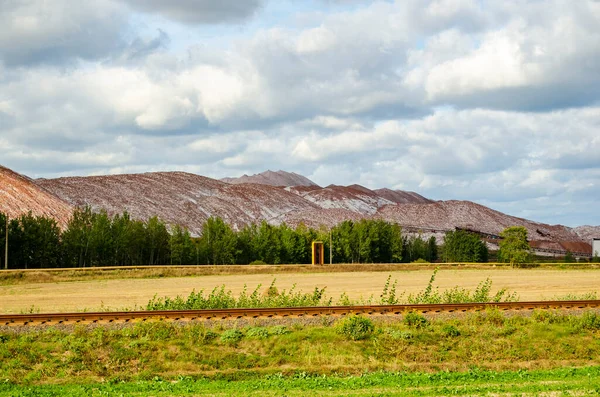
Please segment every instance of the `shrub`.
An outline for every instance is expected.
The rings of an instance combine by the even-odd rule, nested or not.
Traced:
[[[375,328],[373,323],[370,319],[360,316],[353,316],[345,319],[340,323],[339,327],[338,332],[343,335],[347,338],[353,340],[360,340],[368,338],[373,332]]]
[[[532,319],[539,323],[551,324],[555,323],[559,323],[567,321],[567,317],[565,315],[558,312],[553,312],[546,310],[534,310],[532,314]]]
[[[404,316],[404,322],[407,326],[415,328],[423,328],[428,325],[428,320],[422,315],[418,313],[412,311],[407,313]]]
[[[268,338],[269,334],[268,330],[266,328],[262,327],[250,327],[246,332],[246,336],[254,338],[263,339],[264,339]]]
[[[516,327],[512,324],[506,324],[505,326],[499,329],[498,330],[498,336],[509,336],[517,332],[518,328]]]
[[[447,324],[442,327],[442,332],[444,336],[449,337],[457,337],[461,335],[460,331],[453,325]]]
[[[492,324],[496,326],[504,326],[506,322],[506,318],[502,312],[496,308],[488,308],[485,310],[485,314],[484,316],[485,322]]]
[[[588,292],[586,293],[578,294],[574,293],[566,294],[567,295],[555,296],[550,299],[552,300],[563,301],[584,300],[597,300],[598,298],[597,292]]]
[[[403,331],[395,329],[388,329],[386,332],[392,339],[399,340],[399,339],[404,340],[409,340],[414,338],[414,336],[412,332],[408,331]]]
[[[339,301],[337,303],[338,306],[351,306],[357,303],[353,301],[349,298],[349,297],[346,292],[343,292],[340,297]]]
[[[234,345],[240,342],[243,337],[243,333],[240,331],[236,329],[229,329],[231,330],[227,330],[222,333],[220,338],[221,342],[233,345]]]
[[[586,312],[581,316],[580,321],[581,327],[584,329],[593,330],[600,329],[600,315],[596,313],[592,312]]]
[[[201,341],[204,343],[209,343],[211,342],[218,337],[218,334],[210,330],[206,330],[201,337]]]
[[[275,326],[270,329],[270,334],[273,335],[284,335],[290,333],[290,331],[286,326],[278,325],[279,326]]]
[[[382,292],[380,296],[380,304],[385,305],[393,305],[398,304],[404,293],[397,295],[396,289],[397,285],[397,279],[391,284],[391,275],[389,275],[387,279]],[[347,299],[347,294],[346,297]]]
[[[261,295],[260,284],[249,294],[245,285],[237,299],[231,290],[226,290],[224,285],[215,288],[207,295],[202,289],[198,292],[194,291],[187,297],[178,296],[174,298],[165,297],[161,298],[155,295],[146,306],[146,310],[187,310],[210,309],[243,308],[268,307],[289,307],[312,306],[330,306],[332,302],[331,298],[325,299],[325,288],[320,289],[316,287],[312,292],[305,293],[297,290],[295,283],[291,289],[278,291],[274,280]]]

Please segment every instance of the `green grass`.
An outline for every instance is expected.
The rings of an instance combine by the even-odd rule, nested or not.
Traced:
[[[55,385],[22,387],[11,384],[0,385],[0,396],[33,396],[44,397],[68,395],[74,397],[126,395],[131,396],[185,396],[198,395],[229,396],[302,396],[306,395],[327,396],[428,396],[451,395],[455,396],[492,394],[515,395],[534,395],[555,393],[566,396],[573,395],[598,395],[600,391],[600,367],[591,367],[530,371],[489,371],[474,369],[459,373],[446,372],[428,373],[380,372],[350,376],[330,375],[332,376],[311,375],[301,371],[288,377],[278,373],[244,380],[232,381],[224,379],[194,379],[190,377],[182,377],[170,382],[159,378],[152,380],[126,383],[108,382],[84,385]]]
[[[373,329],[367,324],[357,324],[368,331],[358,339],[352,332],[340,332],[348,320],[341,319],[326,325],[309,325],[296,322],[286,326],[257,324],[208,327],[200,323],[185,325],[161,322],[144,322],[118,329],[78,327],[68,332],[51,328],[38,332],[0,332],[0,382],[22,385],[148,381],[158,377],[170,381],[184,377],[238,380],[255,379],[280,373],[291,375],[304,372],[313,375],[360,375],[366,372],[389,371],[413,372],[466,371],[475,367],[487,370],[554,369],[566,366],[600,365],[600,315],[592,311],[580,316],[568,316],[540,310],[529,317],[506,317],[496,310],[482,313],[469,315],[459,319],[423,321],[415,315],[391,323],[374,321]]]

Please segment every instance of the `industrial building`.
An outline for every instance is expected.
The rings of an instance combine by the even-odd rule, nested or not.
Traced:
[[[594,238],[592,241],[592,256],[600,256],[600,238]]]

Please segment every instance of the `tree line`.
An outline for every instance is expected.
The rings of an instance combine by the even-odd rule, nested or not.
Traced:
[[[311,262],[311,245],[313,241],[322,241],[325,246],[325,262],[329,263],[330,241],[332,241],[333,263],[404,263],[418,261],[434,262],[440,257],[446,261],[488,261],[487,247],[477,236],[463,231],[448,232],[444,246],[438,247],[435,237],[425,239],[419,235],[403,235],[400,225],[380,220],[345,221],[330,229],[314,229],[301,225],[293,229],[285,224],[274,226],[264,221],[235,231],[220,218],[211,216],[204,224],[202,235],[195,237],[185,228],[178,225],[169,226],[156,217],[143,221],[135,220],[126,212],[110,217],[105,211],[93,212],[89,207],[75,210],[66,228],[62,231],[54,219],[29,213],[10,220],[8,224],[9,242],[9,268],[40,268],[157,265],[208,265],[263,263],[268,264],[282,264],[289,263],[306,264]],[[0,225],[4,225],[6,216],[0,212]],[[0,241],[4,241],[4,226],[1,226]],[[4,255],[1,256],[0,267],[4,267]]]

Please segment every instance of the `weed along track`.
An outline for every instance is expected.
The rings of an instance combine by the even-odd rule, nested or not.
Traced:
[[[401,315],[408,312],[414,312],[427,314],[482,311],[488,309],[495,309],[503,311],[527,311],[537,309],[550,309],[561,310],[595,308],[600,308],[600,300],[578,300],[574,301],[544,301],[522,302],[437,304],[370,305],[356,306],[297,307],[279,308],[249,308],[194,310],[167,310],[111,312],[7,314],[0,316],[0,325],[11,326],[74,324],[95,324],[122,323],[151,320],[172,321],[225,320],[248,318],[272,318],[363,315]]]

